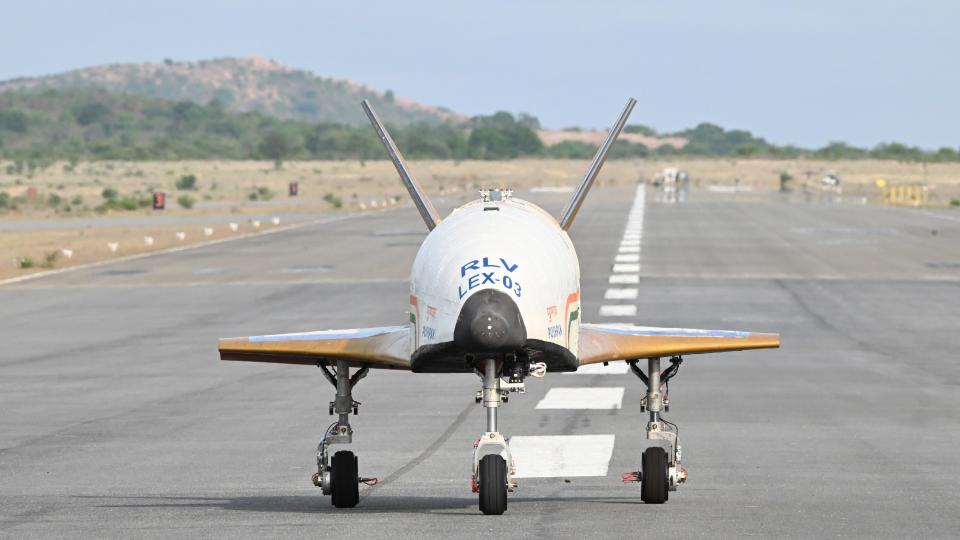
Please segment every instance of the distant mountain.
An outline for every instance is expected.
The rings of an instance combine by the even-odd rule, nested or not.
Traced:
[[[226,58],[193,62],[174,62],[169,60],[159,64],[120,64],[92,67],[42,77],[14,79],[0,82],[0,92],[52,89],[63,90],[98,87],[111,92],[206,104],[215,99],[219,101],[230,111],[239,112],[257,111],[281,118],[350,125],[363,125],[367,123],[358,102],[369,98],[384,122],[403,126],[418,123],[438,124],[446,120],[463,121],[467,118],[445,108],[432,106],[394,97],[391,91],[380,91],[349,81],[322,77],[307,71],[290,68],[261,57]]]

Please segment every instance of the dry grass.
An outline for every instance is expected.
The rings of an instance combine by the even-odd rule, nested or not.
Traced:
[[[390,161],[327,161],[287,163],[277,170],[272,163],[245,161],[187,161],[179,162],[84,162],[71,169],[61,162],[29,176],[0,173],[0,190],[14,196],[25,195],[31,186],[37,193],[37,203],[21,205],[20,210],[1,214],[3,220],[43,220],[93,216],[103,219],[103,227],[83,228],[66,219],[55,229],[0,233],[0,279],[38,270],[18,268],[14,258],[28,256],[39,266],[50,252],[72,248],[73,258],[58,257],[53,266],[60,267],[203,240],[202,225],[174,226],[110,226],[110,220],[118,216],[146,216],[156,213],[149,209],[98,215],[92,209],[103,202],[101,194],[108,186],[123,195],[148,196],[152,190],[167,192],[168,209],[162,214],[192,216],[236,215],[236,222],[246,223],[246,217],[260,215],[310,214],[355,209],[407,197]],[[794,176],[794,190],[818,190],[821,176],[830,171],[844,178],[844,193],[880,200],[876,180],[883,177],[889,184],[926,183],[933,187],[931,204],[943,204],[960,193],[960,164],[915,164],[881,161],[735,160],[715,159],[656,159],[608,161],[598,181],[599,185],[627,185],[652,178],[665,167],[672,166],[689,171],[694,187],[740,184],[761,192],[778,190],[781,171]],[[524,159],[511,161],[416,161],[411,166],[428,193],[435,195],[460,193],[484,187],[511,187],[520,191],[537,186],[574,186],[588,165],[585,161]],[[42,203],[54,192],[65,201],[81,196],[83,204],[72,205],[69,213]],[[198,191],[176,191],[175,182],[187,173],[198,177]],[[185,193],[198,200],[194,209],[177,209],[175,200]],[[248,194],[265,187],[275,195],[269,201],[251,201]],[[292,181],[299,181],[300,197],[287,197],[287,184]],[[187,231],[187,240],[181,242],[174,238],[174,231]],[[220,224],[213,239],[227,233],[226,225]],[[109,242],[118,242],[120,247],[115,254],[106,247]],[[154,236],[154,246],[144,245],[143,236]],[[343,201],[339,210],[331,202],[334,198]],[[0,172],[9,164],[0,163]]]

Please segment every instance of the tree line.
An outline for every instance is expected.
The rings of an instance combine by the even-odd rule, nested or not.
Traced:
[[[0,95],[0,158],[21,162],[48,163],[57,160],[114,160],[263,159],[277,161],[299,159],[386,159],[385,153],[374,131],[368,127],[280,119],[260,112],[233,113],[216,100],[204,105],[113,93],[96,89],[50,90],[34,93],[7,92]],[[531,115],[499,112],[492,115],[475,117],[464,123],[417,124],[390,129],[403,153],[412,159],[476,159],[497,160],[537,156],[562,159],[591,159],[597,146],[570,140],[546,147],[535,133],[540,123]],[[654,148],[622,140],[615,145],[611,158],[673,156],[862,159],[870,158],[909,161],[960,161],[960,155],[954,147],[930,151],[898,143],[882,144],[867,150],[836,141],[818,149],[774,145],[744,130],[729,130],[704,122],[696,127],[664,136],[685,138],[687,145],[677,148],[667,145]],[[644,125],[629,125],[625,131],[656,136],[656,131]]]

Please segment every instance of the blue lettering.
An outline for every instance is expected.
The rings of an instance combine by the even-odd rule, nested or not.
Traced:
[[[509,291],[513,292],[518,297],[522,297],[521,285],[509,275],[498,276],[496,271],[485,272],[480,270],[490,268],[498,269],[502,268],[510,274],[518,270],[519,264],[511,264],[501,257],[497,258],[495,262],[491,262],[491,257],[484,257],[471,260],[460,267],[461,278],[465,279],[467,283],[458,285],[458,295],[461,300],[473,289],[490,284],[500,284]],[[468,277],[467,272],[472,270],[477,272]]]
[[[478,260],[473,260],[466,264],[461,267],[461,277],[465,277],[466,271],[469,270],[478,270]]]

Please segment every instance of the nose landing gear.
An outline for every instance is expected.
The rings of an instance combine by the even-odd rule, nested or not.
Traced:
[[[515,468],[508,443],[498,429],[498,409],[502,401],[506,401],[504,394],[508,391],[524,392],[522,378],[526,373],[517,374],[511,371],[511,380],[506,383],[508,389],[502,389],[503,384],[498,373],[498,362],[493,357],[483,360],[483,388],[481,394],[481,400],[486,410],[486,431],[478,440],[474,446],[473,475],[471,481],[472,492],[479,494],[479,507],[482,513],[489,515],[501,515],[507,510],[507,491],[512,492],[518,486],[513,479]],[[546,366],[534,365],[526,367],[531,375],[542,376]]]

